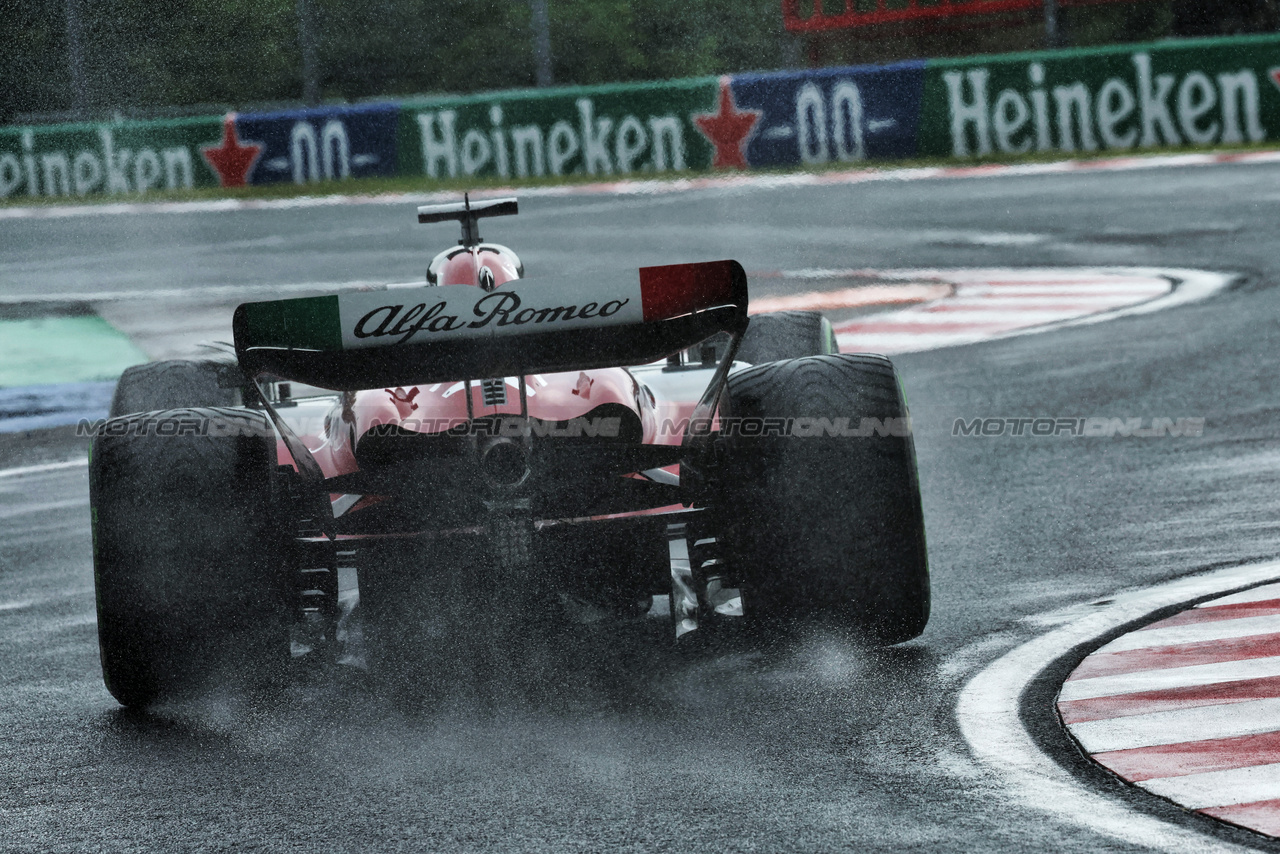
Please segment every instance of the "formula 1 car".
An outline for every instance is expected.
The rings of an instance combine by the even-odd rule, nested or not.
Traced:
[[[126,370],[91,448],[90,478],[100,654],[106,687],[125,706],[142,706],[250,674],[274,679],[295,656],[337,649],[344,617],[339,588],[356,587],[370,671],[414,670],[424,679],[441,678],[431,661],[447,656],[431,644],[462,621],[503,643],[501,655],[519,666],[521,628],[530,613],[573,601],[625,619],[668,607],[676,638],[726,619],[762,627],[827,622],[890,645],[919,636],[928,620],[930,595],[923,517],[907,409],[893,365],[882,355],[838,355],[830,324],[818,313],[785,312],[748,317],[747,275],[733,260],[648,267],[628,276],[526,279],[515,252],[479,238],[479,219],[518,212],[515,198],[420,207],[418,222],[460,221],[463,239],[430,262],[426,285],[243,304],[234,311],[234,348],[209,358],[149,363]]]

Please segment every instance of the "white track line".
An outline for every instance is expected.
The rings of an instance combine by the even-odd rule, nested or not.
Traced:
[[[1189,809],[1201,809],[1264,801],[1280,798],[1280,764],[1268,764],[1228,770],[1204,772],[1188,776],[1157,778],[1136,783],[1141,787],[1157,795],[1168,798]]]
[[[1227,288],[1238,279],[1236,275],[1183,269],[1133,268],[984,268],[965,270],[932,269],[881,271],[883,278],[942,281],[955,285],[954,296],[922,305],[860,317],[836,324],[837,338],[844,352],[906,353],[1013,337],[1149,313],[1201,300]],[[796,271],[796,273],[817,276],[841,271]],[[1087,297],[1090,305],[1078,304],[1068,297]]]
[[[1143,629],[1132,632],[1108,644],[1099,651],[1107,653],[1240,638],[1255,635],[1280,633],[1280,615],[1268,615],[1201,623],[1195,623],[1165,628]]]
[[[1089,754],[1100,754],[1118,750],[1136,749],[1257,734],[1275,731],[1280,717],[1280,698],[1267,698],[1232,703],[1168,710],[1071,724],[1070,732]]]
[[[1197,606],[1197,608],[1213,608],[1230,605],[1245,604],[1280,599],[1280,583],[1271,585],[1266,585],[1226,597],[1219,598]]]
[[[65,470],[85,467],[88,463],[87,457],[59,462],[51,463],[0,470],[0,478],[18,477],[48,472]]]
[[[631,180],[545,187],[510,187],[479,189],[470,194],[478,199],[506,196],[516,192],[525,197],[566,197],[599,195],[648,196],[704,190],[752,190],[865,183],[1055,175],[1280,162],[1280,151],[1135,156],[1016,165],[993,164],[966,166],[902,168],[870,168],[815,173],[801,172],[786,174],[738,174],[654,180]],[[437,191],[425,193],[336,194],[278,199],[220,199],[174,202],[105,202],[97,204],[21,206],[0,207],[0,219],[57,218],[79,216],[225,212],[255,210],[285,210],[358,204],[399,204],[456,201],[457,191]],[[1036,235],[1005,235],[1023,243]]]
[[[1194,665],[1072,680],[1065,683],[1059,696],[1059,702],[1093,699],[1185,687],[1201,686],[1253,679],[1280,677],[1280,655],[1220,663]]]
[[[1250,851],[1135,810],[1086,786],[1040,749],[1022,724],[1020,709],[1022,696],[1038,675],[1069,651],[1158,611],[1187,601],[1275,580],[1280,574],[1280,562],[1228,568],[1117,596],[1114,601],[1073,619],[1005,654],[973,677],[962,690],[957,707],[958,723],[974,757],[991,772],[993,781],[1009,798],[1063,821],[1137,846],[1183,851]],[[1058,616],[1045,613],[1025,622],[1030,624],[1054,622]]]
[[[1202,300],[1224,289],[1239,279],[1240,276],[1205,271],[1185,269],[1137,268],[1125,268],[1126,272],[1143,275],[1170,277],[1177,282],[1177,287],[1165,296],[1129,307],[1077,319],[1059,325],[1066,326],[1087,325],[1107,321],[1120,317],[1153,313],[1161,310]]]

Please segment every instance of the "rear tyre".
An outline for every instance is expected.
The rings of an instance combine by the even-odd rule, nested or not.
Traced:
[[[920,492],[906,406],[894,368],[887,358],[873,355],[834,355],[803,358],[754,366],[728,378],[731,417],[774,420],[772,430],[757,431],[749,425],[770,421],[738,421],[738,434],[729,436],[720,525],[733,563],[741,569],[746,615],[758,622],[826,622],[859,629],[881,644],[896,644],[922,634],[930,611],[930,586]]]
[[[288,615],[285,580],[287,535],[272,498],[277,445],[264,414],[239,409],[189,409],[139,414],[108,421],[92,441],[90,488],[101,665],[107,689],[123,705],[135,707],[229,682],[276,677],[289,660]]]
[[[117,383],[109,412],[111,418],[133,413],[192,407],[228,407],[240,404],[238,389],[220,386],[223,376],[238,369],[233,363],[210,360],[166,360],[133,366],[125,370]]]
[[[838,348],[833,329],[829,321],[820,313],[800,311],[780,311],[752,316],[735,359],[755,365],[789,359],[838,353]]]

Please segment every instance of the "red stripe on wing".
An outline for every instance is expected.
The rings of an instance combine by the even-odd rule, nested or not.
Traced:
[[[738,293],[735,270],[738,266],[733,260],[639,268],[644,321],[649,322],[676,317],[712,307],[733,304],[745,299],[745,294]]]

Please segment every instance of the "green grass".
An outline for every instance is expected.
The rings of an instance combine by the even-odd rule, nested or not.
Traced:
[[[105,381],[116,379],[128,366],[148,361],[148,357],[122,333],[97,315],[0,320],[0,387],[38,385],[58,383]]]

